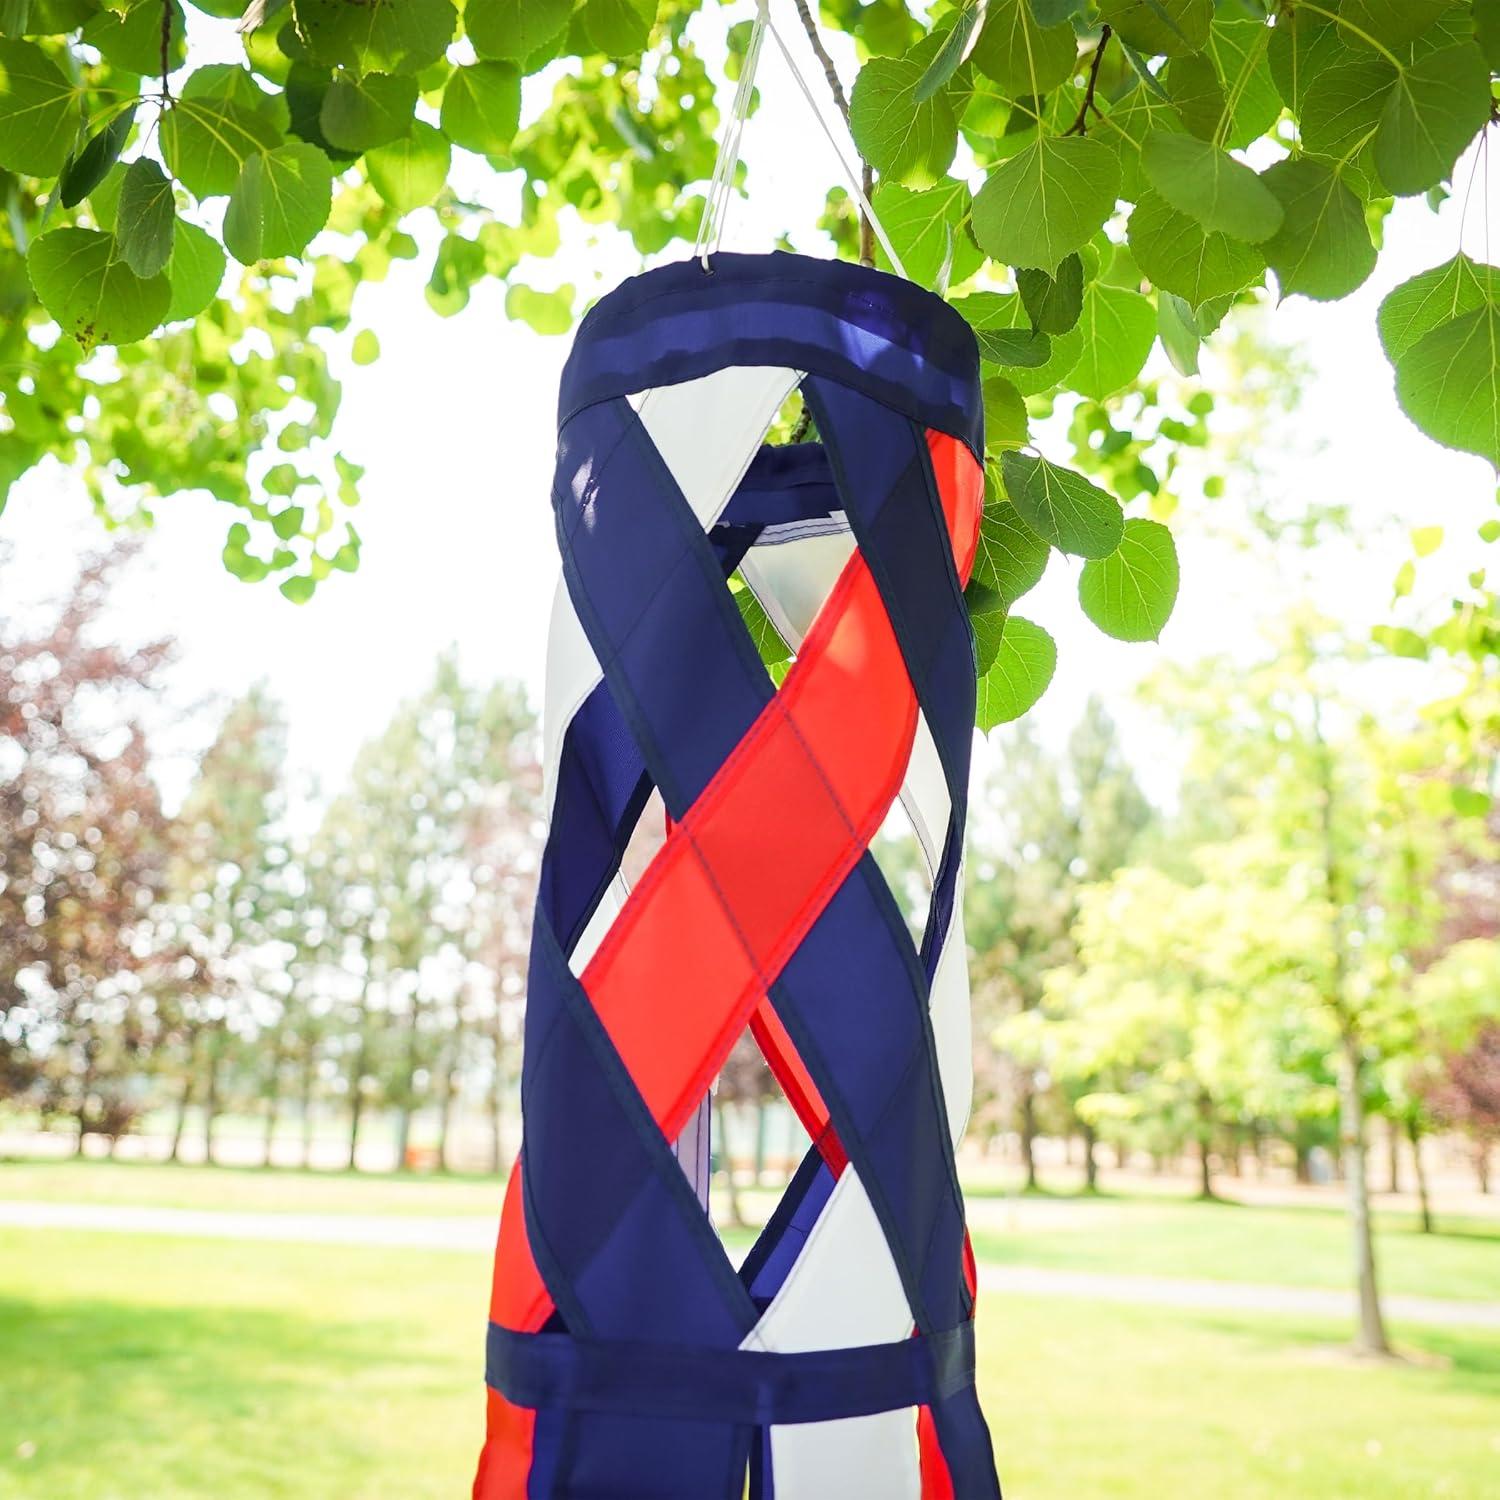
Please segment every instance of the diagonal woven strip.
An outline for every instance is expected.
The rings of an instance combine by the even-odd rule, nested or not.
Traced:
[[[475,1500],[631,1496],[795,1500],[999,1497],[972,1376],[973,1279],[952,1152],[969,1110],[967,994],[959,895],[973,690],[973,648],[961,597],[976,542],[983,493],[977,352],[969,329],[940,299],[877,271],[777,254],[664,267],[625,284],[584,320],[563,383],[554,503],[564,574],[550,644],[547,746],[552,813],[535,924],[522,1089],[525,1143],[508,1185],[492,1287],[488,1431]],[[703,1138],[711,1083],[748,1024],[814,1143],[780,1207],[741,1268],[730,1263],[674,1144]],[[918,949],[868,847],[899,796],[917,832],[933,883],[924,939]],[[779,691],[761,663],[725,580],[739,566],[798,653]],[[653,787],[669,811],[669,836],[632,890],[619,860]],[[787,450],[761,446],[781,402],[800,383],[824,442]]]

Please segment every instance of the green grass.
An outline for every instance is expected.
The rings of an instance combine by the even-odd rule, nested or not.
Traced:
[[[417,1215],[499,1215],[504,1183],[493,1177],[424,1177],[245,1167],[221,1167],[85,1160],[56,1162],[0,1161],[0,1199],[242,1211]]]
[[[1036,1205],[1033,1225],[1029,1199],[1016,1207],[1016,1228],[1007,1227],[1010,1214],[1001,1202],[974,1197],[969,1204],[977,1255],[992,1262],[1119,1273],[1342,1288],[1350,1282],[1349,1231],[1344,1213],[1332,1207],[1269,1207],[1145,1197],[1054,1200]],[[1439,1217],[1436,1234],[1423,1234],[1411,1216],[1377,1212],[1377,1261],[1383,1291],[1479,1301],[1500,1301],[1500,1219]],[[1037,1227],[1055,1215],[1058,1227]]]
[[[466,1493],[482,1420],[481,1353],[488,1270],[483,1257],[184,1240],[152,1236],[0,1231],[0,1350],[4,1351],[6,1400],[0,1404],[0,1497],[17,1500],[450,1500]],[[981,1386],[1010,1500],[1157,1500],[1164,1493],[1246,1500],[1479,1500],[1492,1494],[1500,1456],[1500,1338],[1397,1328],[1425,1362],[1391,1366],[1355,1363],[1339,1351],[1342,1325],[988,1296],[981,1311]]]

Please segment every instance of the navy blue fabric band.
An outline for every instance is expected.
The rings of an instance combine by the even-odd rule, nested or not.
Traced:
[[[697,378],[731,366],[773,365],[825,375],[855,386],[921,425],[951,434],[983,456],[983,417],[977,342],[966,320],[941,298],[915,283],[857,264],[776,252],[764,255],[714,254],[710,273],[696,260],[676,262],[637,276],[600,300],[580,324],[561,382],[559,427],[588,405],[641,390]]]
[[[678,1345],[581,1339],[560,1333],[524,1334],[489,1324],[486,1383],[517,1405],[534,1408],[558,1407],[628,1415],[758,1425],[829,1421],[922,1405],[935,1406],[974,1384],[974,1324],[967,1322],[936,1335],[850,1349],[789,1353],[691,1348]]]

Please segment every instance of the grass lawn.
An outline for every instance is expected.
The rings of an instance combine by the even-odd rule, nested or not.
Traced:
[[[968,1203],[976,1255],[990,1262],[1146,1275],[1343,1288],[1350,1284],[1349,1229],[1343,1212],[1326,1206],[1270,1207],[1153,1197],[1023,1200],[1011,1210],[1003,1201],[975,1196]],[[1377,1262],[1383,1291],[1463,1300],[1500,1301],[1500,1219],[1438,1217],[1436,1233],[1424,1234],[1413,1217],[1376,1210]]]
[[[465,1495],[482,1416],[480,1373],[487,1267],[482,1256],[181,1240],[158,1236],[0,1231],[0,1341],[7,1386],[0,1412],[0,1495],[10,1500],[448,1500]],[[1356,1364],[1337,1351],[1337,1324],[990,1296],[981,1314],[981,1379],[1010,1500],[1156,1500],[1164,1493],[1249,1500],[1478,1500],[1493,1495],[1500,1464],[1500,1339],[1397,1327],[1397,1335],[1423,1362],[1396,1366]]]

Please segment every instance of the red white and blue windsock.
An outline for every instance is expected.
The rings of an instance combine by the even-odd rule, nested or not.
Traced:
[[[723,254],[652,270],[606,296],[581,324],[563,379],[554,502],[564,578],[552,619],[545,721],[550,814],[529,976],[522,1089],[524,1144],[509,1183],[496,1258],[488,1342],[489,1429],[473,1494],[479,1500],[999,1500],[990,1440],[974,1389],[974,1277],[954,1159],[972,1092],[961,870],[975,690],[973,644],[963,602],[983,506],[982,411],[975,337],[957,312],[917,285],[845,262]],[[813,1143],[750,1256],[736,1269],[712,1227],[700,1173],[710,1086],[748,1025]],[[932,876],[924,933],[916,942],[868,847],[900,796]],[[726,580],[738,568],[797,654],[779,690],[761,661]],[[633,888],[620,875],[621,855],[654,788],[670,816],[667,840]],[[799,385],[821,442],[763,447],[769,424]]]

